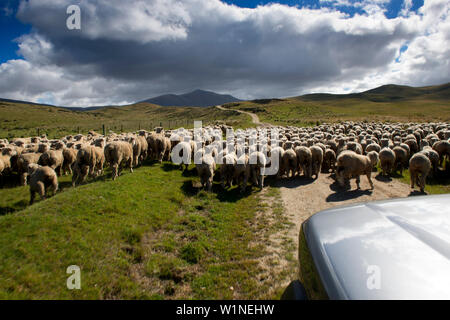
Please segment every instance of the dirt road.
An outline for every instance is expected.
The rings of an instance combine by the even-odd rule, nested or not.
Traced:
[[[240,110],[234,109],[227,109],[221,106],[216,106],[218,109],[227,111],[231,110],[248,115],[252,118],[252,122],[256,125],[261,126],[266,125],[265,123],[261,123],[258,116],[257,115],[253,113]]]
[[[356,183],[354,179],[351,182],[351,189],[347,191],[340,190],[332,177],[328,174],[321,174],[317,180],[306,180],[305,178],[283,179],[276,183],[280,190],[286,213],[295,227],[291,229],[290,234],[293,239],[297,242],[299,232],[301,223],[316,212],[332,207],[346,205],[354,203],[386,199],[400,197],[408,197],[411,193],[411,189],[407,184],[388,178],[379,178],[375,172],[372,176],[372,180],[374,184],[374,190],[369,190],[369,184],[365,176],[361,176],[361,190],[356,190]]]

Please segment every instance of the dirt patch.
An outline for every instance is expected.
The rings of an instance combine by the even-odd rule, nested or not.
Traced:
[[[410,187],[406,184],[393,179],[372,176],[372,180],[374,184],[374,190],[369,190],[370,186],[365,176],[361,176],[361,189],[357,191],[355,179],[351,180],[351,189],[345,191],[339,188],[330,174],[320,174],[317,180],[307,179],[300,177],[279,180],[275,184],[280,190],[285,210],[285,214],[296,227],[289,229],[289,237],[295,241],[295,256],[297,260],[297,253],[298,237],[301,223],[315,213],[332,207],[346,205],[354,203],[381,200],[392,198],[407,197],[412,193]]]

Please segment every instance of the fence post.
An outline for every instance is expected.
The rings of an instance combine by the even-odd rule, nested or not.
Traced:
[[[37,128],[37,136],[40,137],[40,130],[41,129]]]
[[[103,132],[103,136],[107,135],[105,133],[105,126],[103,123],[102,128]]]

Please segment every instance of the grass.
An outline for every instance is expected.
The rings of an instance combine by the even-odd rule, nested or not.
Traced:
[[[60,181],[63,191],[48,199],[28,206],[29,195],[27,187],[6,187],[0,190],[2,214],[0,218],[0,299],[233,299],[278,298],[282,290],[280,279],[296,272],[286,271],[261,280],[264,269],[260,261],[268,252],[261,240],[287,227],[279,210],[271,226],[257,219],[270,205],[263,203],[260,192],[249,191],[242,197],[237,188],[219,192],[220,186],[216,181],[211,194],[199,189],[199,179],[168,163],[143,166],[131,174],[126,172],[114,183],[108,176],[75,188],[69,187],[70,177],[62,177]],[[81,269],[81,290],[68,290],[66,268],[71,265],[78,265]],[[276,199],[277,194],[272,192],[269,199]]]
[[[110,130],[117,132],[128,132],[143,129],[149,130],[162,124],[166,129],[182,127],[192,128],[195,120],[202,120],[204,125],[213,124],[218,121],[239,128],[252,126],[250,116],[240,114],[232,110],[225,111],[214,107],[203,108],[197,107],[162,107],[146,103],[142,103],[120,107],[111,107],[102,109],[86,111],[74,111],[62,108],[48,106],[5,102],[0,101],[0,138],[26,137],[46,134],[50,138],[59,138],[68,134],[85,133],[92,130],[102,133],[104,124],[106,134]]]
[[[417,88],[398,86],[384,86],[365,93],[342,95],[317,94],[281,99],[269,99],[239,102],[226,104],[224,107],[252,112],[257,114],[262,122],[266,122],[278,125],[307,126],[312,126],[324,123],[334,123],[349,120],[355,121],[410,122],[432,122],[441,121],[446,122],[450,121],[450,113],[449,84],[440,86]]]

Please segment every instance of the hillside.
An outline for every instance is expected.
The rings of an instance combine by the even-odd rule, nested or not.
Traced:
[[[226,95],[218,94],[213,92],[201,90],[196,90],[189,93],[184,94],[180,95],[172,94],[163,95],[142,101],[162,106],[190,106],[203,107],[219,105],[231,102],[241,101],[241,100],[230,95]]]
[[[344,94],[309,94],[296,97],[281,99],[265,99],[225,104],[226,108],[252,112],[257,114],[262,122],[283,125],[295,125],[299,126],[310,125],[325,122],[332,122],[348,120],[387,121],[417,122],[436,121],[450,121],[450,83],[441,85],[416,88],[412,87],[393,85],[386,85],[360,93]]]
[[[126,131],[135,131],[139,129],[150,129],[161,125],[166,128],[185,127],[193,127],[193,120],[201,120],[206,124],[212,123],[218,120],[237,127],[250,126],[250,118],[231,110],[220,110],[214,107],[201,108],[189,107],[163,107],[147,103],[140,103],[128,106],[112,107],[84,111],[72,110],[65,108],[34,104],[0,101],[0,138],[27,136],[46,133],[50,137],[60,137],[67,134],[86,133],[90,130],[101,132],[104,124],[107,133],[110,129],[115,132]]]
[[[295,98],[306,101],[324,101],[348,99],[357,99],[378,102],[388,102],[397,101],[414,100],[419,98],[427,100],[431,99],[437,101],[441,100],[447,102],[450,98],[450,82],[444,85],[421,87],[415,87],[395,85],[391,84],[382,86],[359,93],[343,94],[324,94],[320,93],[316,94],[309,94],[301,96]]]

